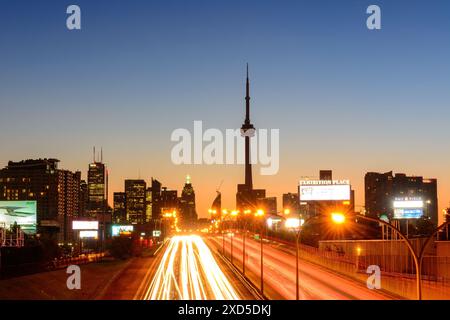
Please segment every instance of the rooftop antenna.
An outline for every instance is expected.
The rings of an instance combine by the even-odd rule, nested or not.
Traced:
[[[101,151],[100,162],[103,163],[103,153],[102,148],[101,146]]]
[[[95,145],[93,148],[93,158],[94,164],[96,162],[95,159]]]

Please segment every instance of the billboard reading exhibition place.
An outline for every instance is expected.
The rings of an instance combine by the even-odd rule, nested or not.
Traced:
[[[350,200],[351,195],[350,186],[350,180],[300,180],[299,187],[299,193],[300,201],[341,201]]]

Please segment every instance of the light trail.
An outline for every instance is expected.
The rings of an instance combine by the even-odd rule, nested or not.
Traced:
[[[300,258],[299,270],[300,272],[300,299],[313,300],[347,300],[355,299],[372,300],[391,299],[392,297],[376,290],[371,290],[361,283],[339,275],[331,270],[315,265]],[[269,244],[264,244],[264,278],[265,288],[270,288],[276,299],[280,299],[295,300],[296,296],[295,283],[296,262],[295,255],[289,253]],[[259,284],[260,278],[260,242],[248,237],[246,243],[246,275],[252,279],[254,283]],[[233,259],[235,266],[242,267],[243,241],[241,235],[235,233],[233,243]],[[231,253],[231,243],[229,237],[225,237],[225,251],[228,258]],[[222,248],[222,237],[210,238],[217,248]]]
[[[144,296],[144,299],[157,300],[204,300],[208,299],[221,300],[238,300],[239,296],[215,260],[210,250],[200,236],[192,235],[187,236],[174,236],[170,241],[158,267],[153,279]]]

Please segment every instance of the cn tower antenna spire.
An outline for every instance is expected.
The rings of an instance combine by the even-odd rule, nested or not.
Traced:
[[[246,124],[250,124],[250,96],[249,73],[249,69],[248,64],[247,62],[246,69],[247,76],[246,79],[246,98],[245,96],[246,104],[246,115],[245,122]]]

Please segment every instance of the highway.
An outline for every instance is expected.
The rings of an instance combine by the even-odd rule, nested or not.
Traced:
[[[205,300],[209,299],[216,300],[239,300],[240,296],[235,289],[219,266],[210,250],[200,236],[194,235],[179,235],[171,238],[165,250],[151,282],[144,294],[142,299],[149,300]]]
[[[316,300],[379,300],[390,299],[393,298],[377,290],[370,290],[365,285],[342,276],[329,270],[300,259],[299,270],[300,287],[299,296],[300,299]],[[264,242],[264,269],[263,273],[264,277],[265,295],[271,299],[283,299],[296,300],[295,282],[296,284],[295,274],[296,266],[295,255],[281,250]],[[255,285],[259,286],[260,280],[260,242],[247,237],[246,242],[246,274],[252,281]],[[236,267],[242,268],[243,243],[242,238],[239,234],[234,234],[233,241],[233,262]],[[210,237],[209,242],[211,246],[215,246],[215,250],[221,250],[222,246],[222,236]],[[225,253],[230,258],[231,246],[230,236],[225,236]]]

